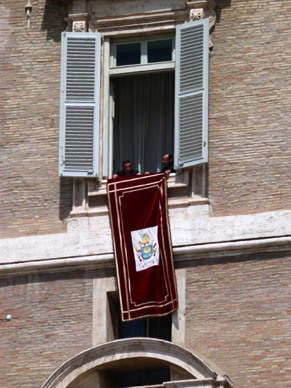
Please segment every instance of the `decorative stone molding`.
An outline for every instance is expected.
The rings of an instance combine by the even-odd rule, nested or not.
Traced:
[[[209,49],[211,50],[213,49],[212,34],[214,30],[216,22],[216,14],[214,10],[212,10],[208,13],[209,21]]]
[[[189,16],[189,21],[195,21],[203,19],[205,17],[205,13],[203,8],[198,8],[200,9],[190,9]]]
[[[88,25],[89,17],[88,13],[82,13],[78,14],[70,14],[68,20],[71,20],[71,31],[74,32],[88,32]],[[69,24],[67,20],[65,21]]]
[[[141,31],[144,33],[154,33],[162,30],[165,32],[174,30],[176,25],[184,23],[203,19],[208,17],[210,29],[209,48],[211,50],[213,49],[213,45],[211,35],[214,30],[216,20],[216,16],[215,12],[212,8],[212,3],[205,1],[192,1],[187,3],[184,9],[158,11],[141,14],[137,14],[114,16],[101,17],[97,18],[93,24],[96,30],[100,32],[105,36],[123,36],[140,33]],[[74,21],[73,24],[73,32],[74,28]]]
[[[201,1],[190,1],[186,2],[185,7],[180,9],[164,9],[142,13],[124,15],[102,16],[98,15],[95,20],[94,25],[97,30],[107,36],[120,36],[121,34],[124,36],[141,32],[146,33],[154,33],[157,31],[174,31],[176,24],[181,24],[188,20],[189,22],[189,12],[193,11],[193,15],[200,13],[200,18],[207,17],[207,13],[212,5],[209,1],[203,0]]]

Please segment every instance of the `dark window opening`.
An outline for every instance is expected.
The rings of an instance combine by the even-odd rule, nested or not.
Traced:
[[[127,44],[117,45],[116,48],[116,65],[119,66],[131,65],[136,64],[140,64],[141,52],[141,47],[140,43],[130,43],[132,44]]]
[[[118,315],[118,339],[128,338],[135,337],[148,337],[171,341],[171,314],[165,316],[159,317],[151,317],[129,321],[123,322],[120,317],[120,309]]]
[[[171,330],[172,318],[171,314],[159,317],[150,317],[123,322],[121,319],[120,306],[119,302],[116,302],[116,315],[118,322],[118,339],[137,337],[150,337],[164,340],[171,341]],[[124,372],[116,375],[116,386],[122,388],[122,387],[139,386],[157,384],[161,384],[166,381],[170,381],[170,371],[168,367],[162,368],[161,367],[156,369],[146,369]]]
[[[142,174],[146,171],[153,172],[161,171],[162,165],[162,155],[167,152],[173,152],[174,138],[174,71],[167,71],[143,75],[127,76],[112,78],[112,85],[115,111],[112,113],[113,121],[113,173],[121,169],[122,161],[128,159],[132,161],[133,168],[139,170]]]
[[[144,387],[146,385],[153,385],[153,384],[157,385],[161,384],[166,381],[170,381],[170,371],[168,367],[163,369],[152,370],[142,370],[131,372],[126,372],[118,374],[115,377],[116,381],[115,386],[119,388],[132,387],[140,386]]]
[[[169,40],[153,41],[147,43],[148,45],[148,63],[171,61],[172,59],[172,41],[170,38]]]

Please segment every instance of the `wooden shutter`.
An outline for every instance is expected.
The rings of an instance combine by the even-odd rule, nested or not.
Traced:
[[[101,38],[99,33],[77,33],[63,32],[62,37],[61,91],[60,135],[60,175],[77,177],[98,175],[99,145],[99,110],[100,88],[100,46]]]
[[[176,33],[176,63],[175,86],[175,151],[174,155],[176,168],[188,167],[209,161],[208,160],[208,84],[209,50],[209,23],[208,18],[197,21],[188,23],[177,26]]]

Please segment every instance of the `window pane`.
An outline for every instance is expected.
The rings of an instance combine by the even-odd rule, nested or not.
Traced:
[[[168,40],[154,41],[148,42],[148,63],[158,62],[171,61],[172,59],[172,40],[170,39]]]
[[[119,66],[129,65],[136,64],[140,64],[141,52],[141,47],[140,43],[130,43],[132,44],[127,44],[117,45],[116,48],[116,65]]]

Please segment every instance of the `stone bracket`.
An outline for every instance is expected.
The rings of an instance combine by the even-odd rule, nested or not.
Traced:
[[[64,20],[68,23],[67,31],[78,32],[88,32],[89,17],[88,13],[80,13],[78,14],[69,14],[69,17]]]

